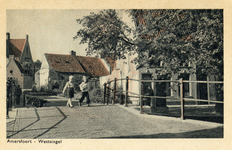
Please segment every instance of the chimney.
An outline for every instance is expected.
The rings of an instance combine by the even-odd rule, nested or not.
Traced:
[[[7,36],[7,40],[10,40],[10,33],[8,32],[6,34]]]
[[[76,56],[76,52],[72,50],[70,53],[72,54],[70,55]]]

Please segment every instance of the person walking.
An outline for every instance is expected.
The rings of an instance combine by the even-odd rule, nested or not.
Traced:
[[[88,85],[88,81],[86,76],[83,76],[83,81],[80,85],[80,88],[82,92],[82,96],[79,102],[81,107],[81,104],[85,97],[87,98],[87,103],[89,108],[90,104],[90,100],[88,90],[89,90]]]
[[[75,107],[72,105],[72,100],[74,96],[74,84],[72,82],[73,77],[71,74],[69,77],[69,80],[66,84],[64,88],[62,93],[65,94],[66,89],[67,90],[66,95],[69,99],[68,98],[67,106],[71,107],[71,108]]]
[[[15,99],[16,105],[19,105],[20,103],[20,98],[22,94],[22,89],[21,91],[20,85],[18,85],[15,90]]]

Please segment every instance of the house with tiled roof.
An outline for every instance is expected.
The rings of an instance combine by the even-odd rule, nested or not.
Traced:
[[[7,33],[6,46],[6,68],[7,78],[15,80],[15,81],[18,86],[19,84],[21,88],[26,89],[31,89],[34,81],[34,69],[32,57],[29,43],[28,36],[27,34],[25,39],[11,39],[10,37],[10,33]]]
[[[174,74],[170,77],[162,76],[162,77],[158,74],[161,69],[165,67],[160,59],[156,64],[152,59],[146,66],[141,64],[137,69],[140,75],[139,79],[142,80],[149,76],[150,79],[154,78],[158,80],[163,80],[161,79],[170,80],[179,80],[181,77],[183,80],[194,81],[214,81],[215,77],[212,75],[208,75],[203,73],[198,70],[198,66],[193,63],[187,63],[184,61],[180,62],[181,66],[179,72]],[[189,83],[185,82],[183,90],[185,97],[195,99],[216,100],[215,89],[215,84],[205,84],[190,82]],[[152,87],[154,93],[157,96],[177,97],[178,99],[180,96],[180,87],[173,82],[165,82],[167,83],[153,84],[149,83],[148,86]],[[147,10],[137,10],[135,13],[135,25],[136,29],[140,24],[147,28],[146,16],[147,18]],[[145,39],[150,40],[160,37],[162,33],[167,29],[161,28],[158,33],[154,34],[153,32],[150,36],[146,35],[139,35],[141,39]],[[166,107],[167,102],[171,103],[175,101],[175,99],[167,99],[167,101],[163,99],[156,99],[156,107]],[[180,41],[194,41],[194,38],[190,34],[186,33],[180,37]],[[167,11],[165,10],[150,10],[154,19]],[[201,102],[193,101],[193,104],[208,104],[208,102]],[[178,17],[180,19],[187,16],[184,14],[179,14]],[[191,73],[191,69],[197,70],[196,73]],[[175,18],[173,21],[174,22],[178,21]]]
[[[40,86],[40,87],[48,85],[50,81],[51,82],[57,85],[57,88],[60,88],[65,79],[66,81],[71,74],[80,80],[81,80],[83,76],[87,76],[90,78],[94,78],[99,79],[99,77],[109,75],[109,71],[105,66],[100,58],[92,57],[80,56],[76,56],[76,52],[72,51],[71,50],[71,54],[57,54],[45,53],[42,62],[41,68],[37,73],[40,77],[40,82],[36,84]]]
[[[120,59],[115,61],[114,69],[109,76],[103,77],[102,78],[103,83],[114,80],[115,78],[120,79],[125,79],[127,75],[131,79],[139,80],[150,79],[155,79],[160,80],[162,79],[158,76],[158,72],[164,67],[161,60],[157,64],[152,61],[146,66],[142,64],[138,66],[130,62],[136,57],[127,55],[125,59]],[[184,89],[184,93],[186,97],[197,99],[209,99],[214,100],[216,99],[215,94],[215,85],[211,84],[183,83],[185,84]],[[183,62],[183,67],[182,65],[180,74],[175,74],[170,78],[166,78],[166,80],[177,80],[181,78],[184,80],[194,81],[198,80],[207,81],[215,81],[214,76],[210,75],[202,74],[199,73],[195,74],[190,73],[189,69],[196,69],[196,65],[192,64]],[[149,86],[153,88],[153,93],[159,96],[180,97],[179,93],[180,89],[174,83],[170,83],[166,82],[168,83],[154,84],[149,83],[145,85],[148,87]],[[145,19],[146,12],[142,12],[147,10],[143,10],[136,12],[135,28],[140,24],[146,26],[147,26]],[[139,95],[141,90],[140,88],[139,82],[130,80],[129,85],[129,92],[135,93]],[[141,39],[145,39],[150,40],[159,37],[166,29],[162,29],[156,34],[151,34],[150,36],[146,35],[138,35]],[[167,102],[163,99],[156,99],[156,107],[166,107]],[[181,38],[182,41],[192,41],[194,40],[191,35],[187,35]],[[125,80],[120,80],[116,83],[120,86],[125,90],[126,86]],[[133,104],[139,104],[139,98],[129,97]],[[161,12],[154,11],[153,17],[157,17]],[[168,102],[172,103],[174,100],[168,98]],[[196,102],[195,104],[205,104],[205,102]],[[146,90],[142,91],[146,94]],[[181,18],[185,16],[180,16]],[[110,65],[110,62],[107,63]]]

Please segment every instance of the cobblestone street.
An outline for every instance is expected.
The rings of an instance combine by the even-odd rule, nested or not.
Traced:
[[[90,108],[85,105],[81,106],[75,106],[74,108],[70,108],[63,106],[35,108],[19,108],[17,114],[15,122],[7,125],[7,138],[22,139],[22,138],[33,139],[79,139],[102,138],[223,138],[223,124],[210,123],[199,121],[193,121],[181,120],[178,118],[165,119],[168,117],[158,117],[154,115],[139,114],[139,111],[128,107],[117,105],[110,105],[106,106],[98,104],[92,104]]]

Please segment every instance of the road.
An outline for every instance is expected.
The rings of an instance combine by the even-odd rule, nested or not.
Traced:
[[[203,123],[200,121],[184,121],[174,118],[167,119],[167,117],[158,117],[150,115],[141,114],[133,108],[117,105],[108,105],[108,106],[97,104],[92,104],[90,108],[85,105],[81,106],[75,106],[73,109],[65,106],[56,106],[37,108],[19,108],[17,114],[15,122],[7,125],[7,138],[22,139],[26,138],[29,139],[88,139],[101,138],[99,139],[108,138],[223,138],[223,126],[217,124]]]

